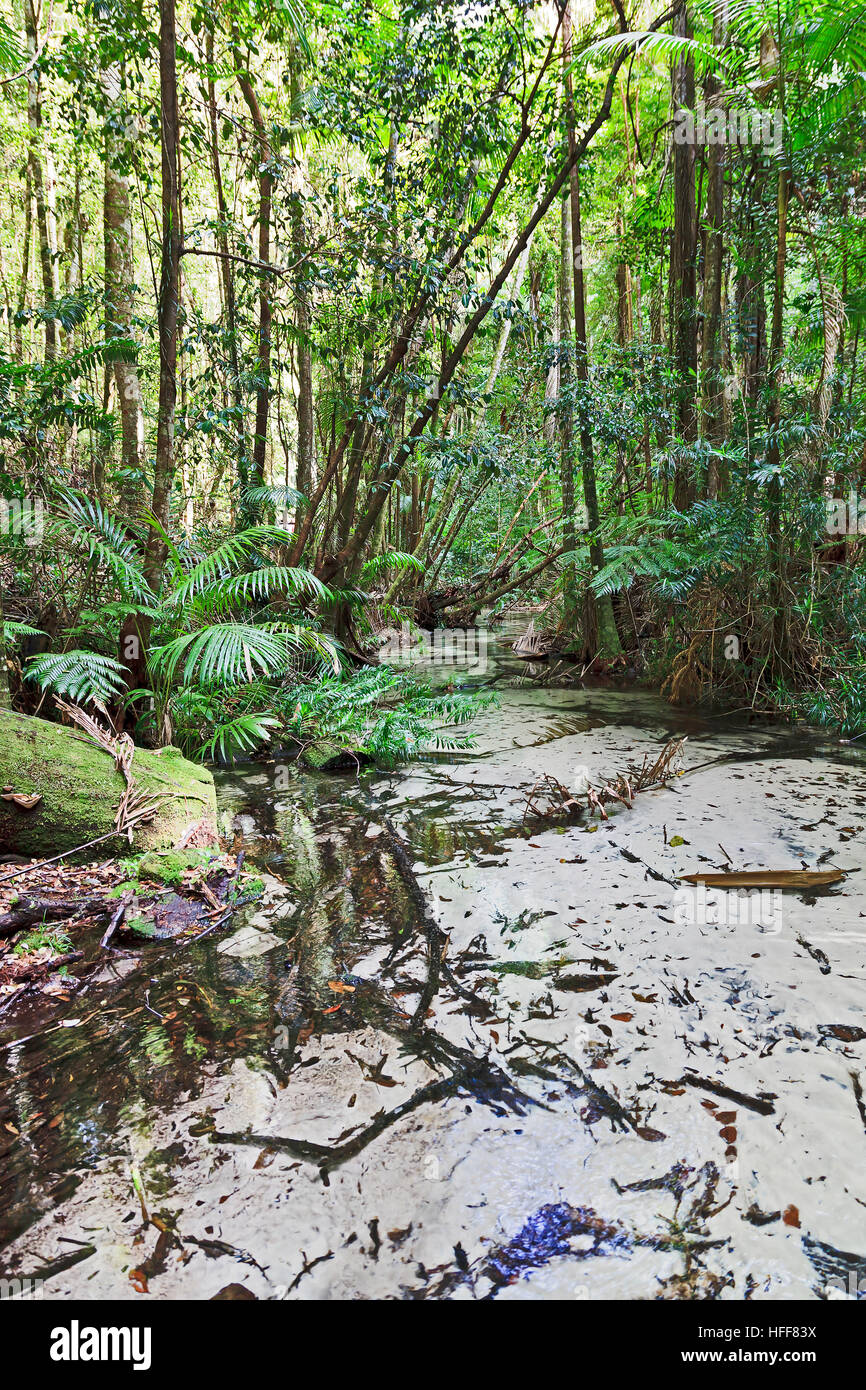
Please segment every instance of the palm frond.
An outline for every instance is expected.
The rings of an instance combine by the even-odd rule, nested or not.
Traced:
[[[77,649],[62,653],[49,653],[31,658],[26,667],[25,678],[34,681],[42,690],[50,690],[55,694],[69,697],[78,704],[96,700],[105,703],[115,698],[124,689],[126,669],[119,660],[91,651]]]

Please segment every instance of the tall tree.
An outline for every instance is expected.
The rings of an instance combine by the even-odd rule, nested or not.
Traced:
[[[585,512],[589,536],[591,570],[593,577],[604,567],[604,547],[600,531],[601,521],[590,413],[590,381],[584,267],[584,252],[581,219],[579,157],[570,64],[572,27],[569,4],[566,0],[563,21],[563,45],[569,59],[565,71],[566,118],[568,142],[569,194],[571,227],[575,348],[575,368],[578,426]],[[611,658],[622,652],[610,595],[597,595],[590,589],[585,598],[585,638],[590,654]]]
[[[268,427],[271,393],[272,282],[269,268],[274,177],[273,158],[268,129],[248,68],[236,40],[234,52],[238,83],[253,122],[258,178],[259,201],[257,215],[258,231],[259,314],[257,359],[257,381],[255,431],[249,480],[251,488],[264,486],[268,443]]]
[[[693,112],[695,105],[694,59],[687,48],[675,60],[672,76],[672,94],[675,119],[673,157],[674,215],[670,270],[670,296],[673,334],[673,353],[678,379],[677,423],[679,436],[686,448],[676,459],[673,502],[681,511],[689,507],[694,497],[693,465],[688,456],[688,447],[696,438],[697,341],[696,282],[696,250],[695,139],[686,122],[677,118],[677,113]],[[692,35],[687,5],[683,2],[674,19],[673,32],[679,38],[690,39]]]
[[[130,192],[132,147],[136,136],[135,121],[124,96],[121,65],[115,62],[101,74],[105,110],[104,185],[104,260],[106,337],[133,338],[135,306],[135,266],[133,220]],[[126,517],[134,518],[140,510],[142,498],[141,482],[144,465],[144,407],[137,363],[117,356],[113,365],[121,429],[121,459],[120,506]]]

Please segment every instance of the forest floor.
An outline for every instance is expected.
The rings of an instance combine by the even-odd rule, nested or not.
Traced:
[[[9,1176],[0,1203],[3,1273],[46,1278],[46,1297],[269,1298],[843,1298],[866,1273],[866,1212],[860,1179],[866,1135],[866,1039],[861,1006],[866,975],[866,756],[823,735],[682,715],[644,692],[576,690],[502,660],[497,674],[502,706],[483,713],[474,752],[431,757],[398,774],[312,776],[271,763],[220,777],[222,825],[261,866],[265,893],[241,925],[172,956],[170,943],[148,945],[147,963],[117,966],[47,1038],[0,1026],[0,1154]],[[610,815],[553,827],[523,822],[527,791],[546,772],[566,781],[581,766],[596,780],[656,754],[673,733],[686,734],[685,776]],[[842,867],[845,881],[811,895],[789,892],[720,902],[716,922],[679,876],[702,869],[795,869]],[[433,910],[426,925],[412,882]]]

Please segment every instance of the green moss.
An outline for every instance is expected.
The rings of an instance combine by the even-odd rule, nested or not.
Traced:
[[[184,873],[191,869],[205,869],[218,855],[219,851],[210,849],[191,849],[180,851],[174,850],[161,852],[151,851],[142,856],[138,862],[138,878],[158,881],[171,886],[178,886],[182,881]]]
[[[44,858],[62,853],[112,831],[125,783],[111,756],[81,731],[0,709],[0,785],[10,784],[16,791],[38,793],[42,800],[32,811],[23,811],[12,803],[0,801],[0,849]],[[200,823],[216,839],[216,798],[211,772],[184,759],[176,748],[154,751],[135,749],[133,775],[143,793],[158,803],[156,819],[134,831],[136,849],[166,849],[177,843],[191,825]],[[127,838],[118,836],[114,847],[130,846]],[[106,850],[111,851],[112,841],[106,841]]]
[[[321,738],[304,747],[300,755],[301,764],[312,771],[331,771],[355,769],[361,764],[367,764],[370,760],[368,755],[358,750],[348,748],[331,739]]]
[[[136,916],[127,920],[125,924],[125,929],[146,938],[152,938],[155,934],[155,927],[152,920],[142,916]]]
[[[68,935],[60,928],[37,928],[23,936],[14,947],[13,954],[17,956],[22,956],[34,953],[44,948],[48,948],[56,954],[63,954],[71,950],[72,943]]]

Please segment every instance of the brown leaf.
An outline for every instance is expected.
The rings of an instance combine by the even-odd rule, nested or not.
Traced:
[[[646,1127],[639,1127],[635,1131],[639,1137],[650,1142],[656,1142],[664,1140],[667,1136],[662,1132],[652,1128]]]
[[[783,1211],[783,1221],[786,1225],[798,1228],[800,1227],[800,1222],[799,1213],[797,1207],[791,1204]]]
[[[735,1126],[727,1125],[720,1130],[720,1136],[728,1143],[732,1143],[736,1141],[737,1137],[737,1130]]]
[[[618,1013],[611,1015],[612,1019],[616,1021],[627,1022],[634,1018],[633,1014],[626,1012]]]
[[[732,1124],[736,1121],[737,1113],[736,1111],[720,1111],[714,1116],[721,1124],[725,1125]]]

